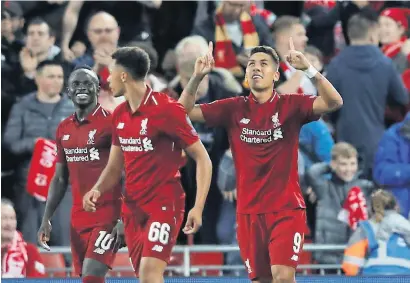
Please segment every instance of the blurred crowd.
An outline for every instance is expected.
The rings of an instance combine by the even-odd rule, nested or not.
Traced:
[[[291,36],[297,50],[305,53],[312,65],[326,76],[343,97],[344,105],[338,112],[306,125],[301,129],[299,143],[299,171],[300,183],[305,196],[310,233],[305,240],[320,244],[347,244],[353,235],[359,243],[361,239],[357,234],[359,222],[373,217],[375,211],[379,212],[377,223],[385,216],[383,208],[374,209],[370,198],[377,188],[383,188],[396,205],[386,209],[398,212],[406,222],[410,216],[410,41],[409,37],[410,3],[406,1],[268,1],[187,1],[172,2],[157,0],[144,1],[1,1],[1,59],[2,197],[12,200],[4,204],[15,208],[17,225],[4,225],[2,201],[2,244],[7,230],[16,231],[26,242],[36,244],[36,235],[46,203],[27,192],[27,176],[34,147],[39,138],[54,140],[57,125],[75,110],[65,93],[66,79],[75,66],[87,64],[99,75],[101,87],[99,102],[110,112],[123,100],[113,98],[107,83],[112,52],[119,46],[139,46],[150,55],[151,67],[146,84],[177,99],[193,72],[196,58],[206,54],[209,40],[213,42],[216,67],[202,82],[198,90],[197,103],[205,103],[234,96],[249,95],[249,90],[244,75],[250,48],[259,45],[273,46],[280,56],[280,80],[276,86],[278,93],[301,93],[317,95],[317,89],[304,73],[293,69],[284,59],[289,49],[288,43]],[[235,171],[226,134],[223,128],[211,128],[193,123],[213,162],[214,173],[201,230],[194,240],[196,244],[236,244],[236,208]],[[71,193],[69,189],[54,217],[51,245],[68,246]],[[195,164],[189,158],[182,170],[182,182],[187,195],[187,207],[192,207],[195,197]],[[343,252],[317,252],[312,258],[316,263],[339,264],[343,262]],[[239,253],[227,253],[226,264],[241,264]],[[187,239],[181,233],[178,243],[186,245]],[[410,229],[401,232],[409,239]],[[352,266],[344,270],[354,275]],[[407,259],[410,268],[410,251]]]

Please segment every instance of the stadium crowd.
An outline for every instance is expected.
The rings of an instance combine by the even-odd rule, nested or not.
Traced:
[[[344,99],[343,109],[302,127],[299,139],[299,179],[306,203],[310,231],[305,240],[320,244],[350,244],[345,255],[341,252],[318,252],[313,255],[314,262],[326,264],[343,264],[344,271],[351,275],[357,274],[357,266],[351,258],[363,256],[354,253],[352,246],[363,239],[357,230],[360,222],[376,216],[375,224],[392,215],[386,212],[396,210],[408,221],[400,224],[409,226],[410,210],[410,44],[409,34],[410,6],[407,1],[325,1],[313,0],[289,2],[237,1],[211,1],[171,2],[153,1],[2,1],[1,12],[2,194],[2,258],[7,249],[23,249],[14,240],[30,242],[23,254],[34,254],[31,274],[44,274],[44,268],[31,246],[37,243],[37,234],[45,208],[45,198],[39,196],[40,183],[50,184],[31,175],[40,168],[42,158],[34,153],[40,145],[45,148],[48,140],[53,141],[59,123],[74,112],[74,106],[66,94],[66,80],[76,66],[88,65],[98,74],[100,81],[99,103],[110,112],[124,99],[113,97],[107,82],[112,53],[120,46],[136,46],[146,51],[151,59],[151,67],[145,82],[155,91],[164,92],[177,99],[193,74],[196,59],[207,52],[209,40],[214,43],[215,69],[200,83],[196,103],[207,103],[225,98],[249,95],[249,88],[244,73],[251,48],[260,45],[274,46],[280,58],[280,79],[276,86],[278,93],[318,94],[316,87],[303,72],[296,70],[286,62],[285,57],[289,50],[289,38],[293,39],[295,49],[304,53],[313,66],[328,78]],[[213,162],[213,178],[203,217],[203,226],[194,239],[194,244],[236,244],[236,174],[226,132],[223,128],[211,128],[199,123],[192,123]],[[70,212],[73,200],[69,189],[53,217],[53,228],[50,242],[52,246],[69,246]],[[181,171],[187,209],[192,207],[195,199],[195,162],[188,157]],[[384,188],[383,200],[394,206],[386,208],[377,201],[372,201],[372,193]],[[243,264],[238,252],[226,254],[225,264]],[[190,243],[182,232],[177,240],[180,245]],[[410,227],[399,232],[410,242]]]

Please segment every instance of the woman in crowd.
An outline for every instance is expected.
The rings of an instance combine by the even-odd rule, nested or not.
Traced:
[[[352,276],[360,274],[410,274],[410,222],[397,212],[398,208],[395,198],[391,193],[383,190],[378,190],[373,193],[371,200],[371,206],[373,213],[372,219],[360,222],[359,226],[350,239],[347,247],[345,251],[342,268],[347,275]]]

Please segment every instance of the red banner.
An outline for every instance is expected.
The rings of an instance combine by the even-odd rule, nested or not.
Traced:
[[[57,159],[56,152],[56,143],[53,141],[41,138],[36,141],[33,153],[29,170],[27,182],[27,189],[28,193],[36,198],[40,201],[46,201],[50,184],[55,171],[55,167]]]

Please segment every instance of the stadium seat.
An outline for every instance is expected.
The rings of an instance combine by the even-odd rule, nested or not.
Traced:
[[[131,265],[128,255],[128,253],[117,253],[116,257],[112,266],[113,270],[109,271],[107,275],[109,277],[135,277],[135,274]],[[115,270],[118,269],[120,270]]]
[[[57,254],[41,253],[41,257],[45,266],[48,277],[66,277],[67,275],[66,271],[65,270],[66,268],[64,258],[62,254]]]

